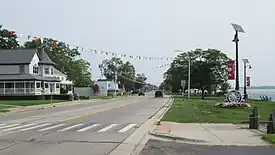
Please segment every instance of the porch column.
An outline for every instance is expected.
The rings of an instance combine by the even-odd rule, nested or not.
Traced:
[[[24,83],[24,93],[26,96],[26,82],[24,81],[23,85]]]
[[[16,82],[14,80],[14,94],[16,94]]]
[[[38,81],[34,81],[34,88],[35,86],[34,91],[35,96],[36,94],[37,83],[36,82]],[[40,86],[41,86],[41,85],[40,84]]]
[[[4,92],[4,96],[5,94],[5,80],[4,83],[4,88],[3,86]]]

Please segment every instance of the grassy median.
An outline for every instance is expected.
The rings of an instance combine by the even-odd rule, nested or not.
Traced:
[[[249,114],[250,114],[253,107],[258,107],[260,114],[260,120],[267,120],[268,114],[270,114],[272,110],[275,110],[275,102],[271,102],[255,100],[249,100],[248,102],[251,104],[252,108],[222,108],[214,107],[215,104],[224,100],[224,98],[220,98],[214,97],[203,100],[197,98],[188,100],[188,99],[183,100],[183,98],[175,97],[174,103],[165,115],[162,120],[165,121],[169,121],[183,123],[240,123],[243,121],[248,121]]]
[[[275,144],[275,134],[267,134],[263,136],[263,140],[267,141],[273,144]]]

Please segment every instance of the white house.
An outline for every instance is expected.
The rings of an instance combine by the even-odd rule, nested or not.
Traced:
[[[115,92],[116,90],[118,93],[118,84],[115,82],[111,80],[104,79],[100,79],[96,81],[95,84],[97,84],[99,86],[99,90],[100,90],[99,94],[95,94],[97,95],[102,96],[108,96],[106,95],[111,94]]]
[[[51,94],[55,95],[59,95],[61,92],[61,87],[63,88],[65,85],[69,90],[65,93],[68,94],[73,93],[71,92],[73,83],[70,81],[68,81],[66,75],[60,72],[55,68],[56,64],[52,62],[46,53],[43,49],[39,48],[40,49],[26,49],[6,50],[0,49],[0,95],[11,96],[11,95],[15,96],[47,95]]]

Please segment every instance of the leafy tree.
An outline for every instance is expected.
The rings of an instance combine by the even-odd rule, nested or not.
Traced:
[[[203,50],[201,49],[195,49],[197,50],[190,51],[186,53],[183,53],[177,56],[172,63],[170,68],[165,72],[164,77],[164,83],[161,85],[166,88],[172,85],[172,91],[177,93],[180,88],[181,90],[180,81],[183,80],[188,80],[188,63],[190,57],[191,69],[191,88],[195,88],[201,90],[202,94],[202,99],[204,99],[206,89],[208,93],[211,93],[219,87],[223,83],[227,81],[227,72],[226,67],[228,59],[227,55],[218,50],[214,49]],[[187,86],[184,88],[185,90]]]
[[[118,73],[119,69],[123,63],[121,59],[119,58],[113,58],[109,60],[107,59],[103,60],[102,62],[99,66],[100,70],[102,75],[106,77],[106,78],[110,80],[114,80],[115,78],[115,74],[120,74]]]
[[[120,83],[119,84],[119,87],[122,88],[124,87],[125,89],[129,90],[133,89],[134,85],[133,81],[135,80],[135,67],[128,61],[124,63],[120,58],[113,58],[109,60],[107,59],[102,61],[102,62],[99,66],[100,69],[103,76],[110,80],[114,80],[115,78],[115,74],[117,75],[116,82]]]
[[[45,38],[41,39],[29,41],[25,42],[24,47],[27,48],[34,48],[43,47],[43,48],[50,58],[50,59],[58,65],[54,66],[60,71],[67,75],[69,80],[73,81],[74,85],[77,87],[83,87],[90,86],[92,82],[91,79],[91,74],[89,71],[90,65],[86,60],[82,59],[77,59],[77,57],[81,55],[80,54],[77,49],[71,49],[68,47],[64,46],[65,44],[66,43],[54,41],[53,39]]]
[[[2,26],[1,24],[0,27],[0,49],[14,49],[19,47],[19,42],[18,44],[17,38],[18,38],[15,32],[13,31],[9,31],[5,29],[1,28]]]
[[[134,81],[135,75],[135,68],[128,60],[127,62],[122,64],[118,69],[118,74],[119,72],[118,79],[119,83],[120,81],[120,85],[123,89],[123,87],[127,90],[131,90],[134,86],[133,79]]]
[[[230,84],[228,82],[224,82],[220,85],[220,89],[223,94],[227,93],[230,88]]]
[[[146,83],[144,82],[148,79],[147,78],[143,73],[141,74],[137,74],[135,80],[135,84],[134,82],[135,88],[136,90],[141,89]]]

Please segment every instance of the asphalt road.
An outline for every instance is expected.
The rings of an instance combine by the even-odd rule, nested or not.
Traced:
[[[173,142],[162,141],[160,140],[150,139],[146,144],[144,149],[141,151],[140,155],[274,155],[275,153],[275,147],[256,147],[234,146],[216,146],[196,145]]]
[[[107,154],[113,150],[135,131],[167,102],[169,98],[153,98],[153,96],[144,96],[136,97],[127,97],[108,100],[92,101],[83,101],[83,104],[80,104],[68,106],[63,106],[52,108],[48,108],[40,110],[35,109],[22,112],[5,114],[0,117],[1,122],[0,127],[0,155],[59,155],[63,154],[70,155],[89,155],[100,155]]]

